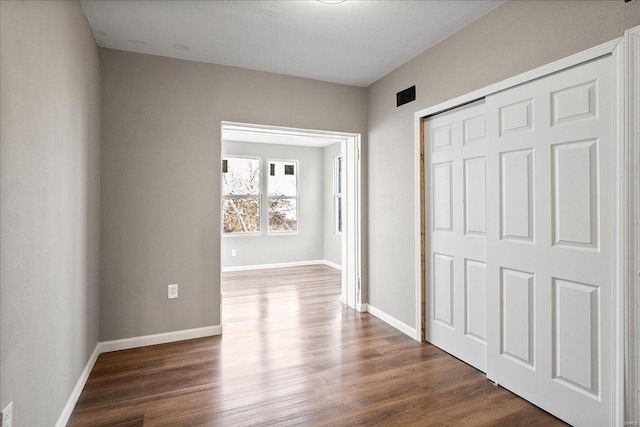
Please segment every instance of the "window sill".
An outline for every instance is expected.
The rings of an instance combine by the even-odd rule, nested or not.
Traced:
[[[269,237],[274,236],[294,236],[299,235],[299,232],[297,231],[295,232],[267,232],[267,236]]]
[[[222,232],[222,237],[224,238],[229,237],[233,238],[240,237],[260,237],[264,235],[260,232],[252,233],[228,233]]]

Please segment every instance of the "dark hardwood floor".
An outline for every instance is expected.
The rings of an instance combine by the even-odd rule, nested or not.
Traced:
[[[343,425],[454,426],[463,425],[542,426],[563,425],[557,419],[500,387],[496,387],[480,372],[433,346],[416,342],[371,315],[347,309],[339,303],[340,273],[325,265],[244,272],[224,273],[222,286],[224,335],[103,354],[99,357],[68,424],[72,426],[154,426]]]

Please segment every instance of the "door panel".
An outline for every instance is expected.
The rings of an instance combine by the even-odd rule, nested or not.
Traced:
[[[526,242],[533,242],[534,236],[534,216],[533,183],[534,179],[533,162],[533,149],[526,149],[522,150],[500,152],[500,180],[499,184],[500,190],[500,237],[505,240],[516,240]]]
[[[486,343],[486,263],[465,259],[465,293],[466,325],[465,334]]]
[[[481,370],[486,371],[486,149],[486,120],[483,101],[451,111],[425,121],[425,145],[427,153],[431,153],[431,185],[430,264],[426,334],[427,340]]]
[[[612,421],[612,298],[613,294],[612,241],[613,137],[612,114],[611,59],[607,57],[489,96],[486,100],[488,149],[487,164],[487,376],[572,425],[609,425]],[[499,207],[499,215],[490,214],[492,207]]]

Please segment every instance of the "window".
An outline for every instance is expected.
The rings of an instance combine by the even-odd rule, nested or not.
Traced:
[[[343,230],[343,157],[340,156],[335,157],[334,170],[334,193],[335,227],[335,233],[340,234]]]
[[[223,232],[230,234],[237,234],[256,233],[260,232],[260,159],[237,157],[224,157],[222,166],[223,196]]]
[[[294,233],[298,231],[297,214],[298,197],[297,178],[298,165],[296,161],[268,161],[268,231],[276,233]]]

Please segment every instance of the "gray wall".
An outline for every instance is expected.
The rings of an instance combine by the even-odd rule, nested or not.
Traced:
[[[220,324],[220,191],[221,121],[229,121],[366,134],[366,89],[235,68],[101,48],[102,136],[100,340],[109,340]],[[180,298],[167,301],[167,285],[171,283],[180,283]]]
[[[414,223],[414,118],[414,112],[491,84],[621,36],[626,29],[640,24],[640,2],[604,1],[509,1],[502,5],[374,83],[368,89],[368,195],[369,303],[410,326],[415,326]],[[395,93],[416,84],[417,100],[396,109]]]
[[[1,1],[0,6],[0,183],[0,279],[0,408],[13,401],[14,426],[50,426],[56,422],[98,340],[99,184],[99,66],[98,49],[79,2],[11,2]]]
[[[334,190],[334,167],[335,157],[341,153],[341,143],[336,143],[323,149],[324,164],[323,167],[323,178],[324,186],[323,190],[324,196],[324,259],[338,265],[342,265],[342,235],[335,233]]]
[[[323,156],[323,148],[223,141],[223,153],[231,155],[244,155],[262,158],[261,169],[263,198],[261,202],[262,213],[267,211],[266,182],[266,160],[298,160],[298,233],[293,235],[269,235],[266,231],[266,221],[262,221],[262,234],[258,236],[223,236],[222,241],[222,267],[228,267],[319,260],[323,259],[323,182],[322,168]],[[237,257],[231,257],[231,249],[237,249]],[[261,219],[266,219],[264,214]]]

